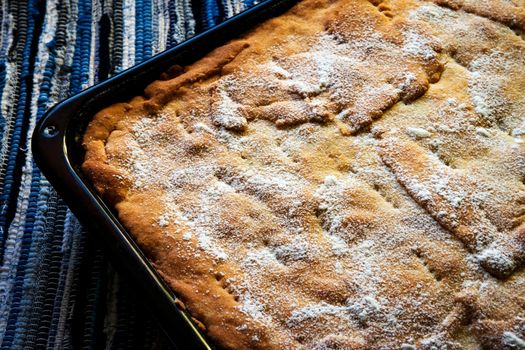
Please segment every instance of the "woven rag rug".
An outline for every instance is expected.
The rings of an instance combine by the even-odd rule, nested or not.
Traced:
[[[155,322],[133,292],[133,286],[114,271],[93,236],[85,232],[34,163],[30,148],[30,138],[36,122],[55,103],[150,57],[252,5],[252,0],[79,0],[0,0],[0,211],[0,343],[2,349],[39,349],[100,348],[104,349],[149,348],[162,349],[170,347]]]

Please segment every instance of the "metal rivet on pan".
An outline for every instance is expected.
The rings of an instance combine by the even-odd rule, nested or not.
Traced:
[[[59,131],[57,127],[53,125],[49,125],[44,128],[43,131],[44,136],[49,137],[53,137],[57,135]]]

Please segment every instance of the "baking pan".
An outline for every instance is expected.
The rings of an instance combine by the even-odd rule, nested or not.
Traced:
[[[60,103],[51,109],[40,119],[35,128],[32,139],[32,149],[35,160],[41,171],[64,199],[78,219],[101,241],[108,255],[118,270],[129,276],[144,296],[163,329],[175,346],[180,349],[214,349],[212,345],[199,330],[189,314],[180,308],[176,297],[152,267],[143,253],[117,218],[115,213],[97,194],[87,178],[79,171],[84,157],[84,151],[81,145],[82,136],[88,123],[97,112],[111,104],[126,101],[134,96],[143,94],[144,88],[175,64],[183,66],[194,62],[213,49],[223,44],[264,20],[282,13],[293,5],[297,0],[267,0],[227,20],[221,24],[190,39],[154,57]]]

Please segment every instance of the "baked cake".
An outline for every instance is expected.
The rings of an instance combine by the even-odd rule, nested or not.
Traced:
[[[525,0],[388,0],[304,0],[288,11],[214,51],[188,67],[175,67],[145,89],[144,95],[111,106],[96,114],[83,137],[86,154],[83,169],[103,197],[116,208],[120,219],[214,344],[223,349],[525,349],[525,340],[525,158]]]

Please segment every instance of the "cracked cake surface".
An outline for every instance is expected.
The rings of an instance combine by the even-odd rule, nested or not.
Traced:
[[[220,349],[439,349],[525,349],[525,143],[525,1],[420,0],[304,0],[284,14],[266,22],[187,67],[175,67],[145,89],[143,96],[105,108],[92,119],[83,138],[86,154],[83,169],[101,195],[116,208],[119,218],[157,269]]]

